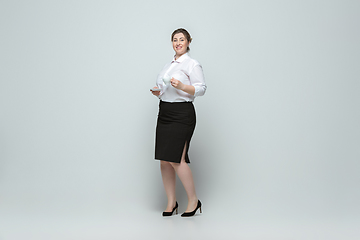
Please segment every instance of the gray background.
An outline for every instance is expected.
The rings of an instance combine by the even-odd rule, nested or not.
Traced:
[[[360,223],[359,161],[360,157],[360,44],[360,1],[352,1],[91,1],[2,1],[0,8],[0,239],[150,239],[299,239],[359,239],[360,233],[355,227]],[[208,87],[207,93],[195,101],[198,121],[190,150],[191,164],[198,195],[203,203],[203,213],[191,219],[183,219],[178,216],[164,219],[160,216],[166,204],[158,161],[153,160],[154,138],[158,100],[149,93],[159,71],[174,56],[170,40],[171,31],[184,26],[192,35],[191,56],[202,63]],[[187,202],[186,194],[179,180],[177,192],[181,212],[185,210]]]

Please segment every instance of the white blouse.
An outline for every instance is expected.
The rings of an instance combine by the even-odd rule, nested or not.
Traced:
[[[202,67],[199,62],[189,56],[187,52],[180,57],[176,61],[175,59],[166,65],[158,75],[156,85],[161,89],[159,97],[162,101],[169,102],[175,102],[194,101],[195,97],[204,95],[207,87],[205,83],[204,78]],[[175,88],[169,83],[165,84],[163,80],[164,77],[174,78],[178,80],[187,85],[191,85],[195,87],[195,94],[193,95],[187,93],[181,90]]]

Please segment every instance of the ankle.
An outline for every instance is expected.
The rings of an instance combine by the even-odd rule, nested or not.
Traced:
[[[189,201],[187,202],[192,203],[197,203],[198,202],[198,198],[196,197],[192,198],[187,200]]]

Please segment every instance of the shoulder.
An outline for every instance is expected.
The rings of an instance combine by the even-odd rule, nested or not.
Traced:
[[[189,56],[188,57],[187,59],[186,59],[189,65],[193,66],[192,67],[198,66],[202,67],[201,66],[200,62],[196,60]]]

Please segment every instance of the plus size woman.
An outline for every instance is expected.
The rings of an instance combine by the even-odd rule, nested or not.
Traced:
[[[190,34],[184,29],[181,28],[174,31],[171,36],[171,40],[175,55],[172,61],[166,65],[159,74],[157,79],[156,86],[151,90],[152,94],[156,96],[160,99],[158,116],[156,129],[155,152],[155,159],[160,160],[160,165],[163,183],[168,200],[168,204],[162,216],[171,216],[174,212],[178,212],[178,203],[176,200],[175,188],[176,174],[178,175],[186,191],[188,199],[188,204],[186,210],[181,216],[186,217],[194,216],[199,208],[201,213],[201,203],[196,194],[195,187],[191,170],[189,166],[190,160],[188,155],[188,151],[190,146],[190,141],[194,131],[196,122],[196,114],[193,104],[194,98],[205,94],[206,88],[202,67],[199,62],[190,57],[188,53],[191,40]]]

